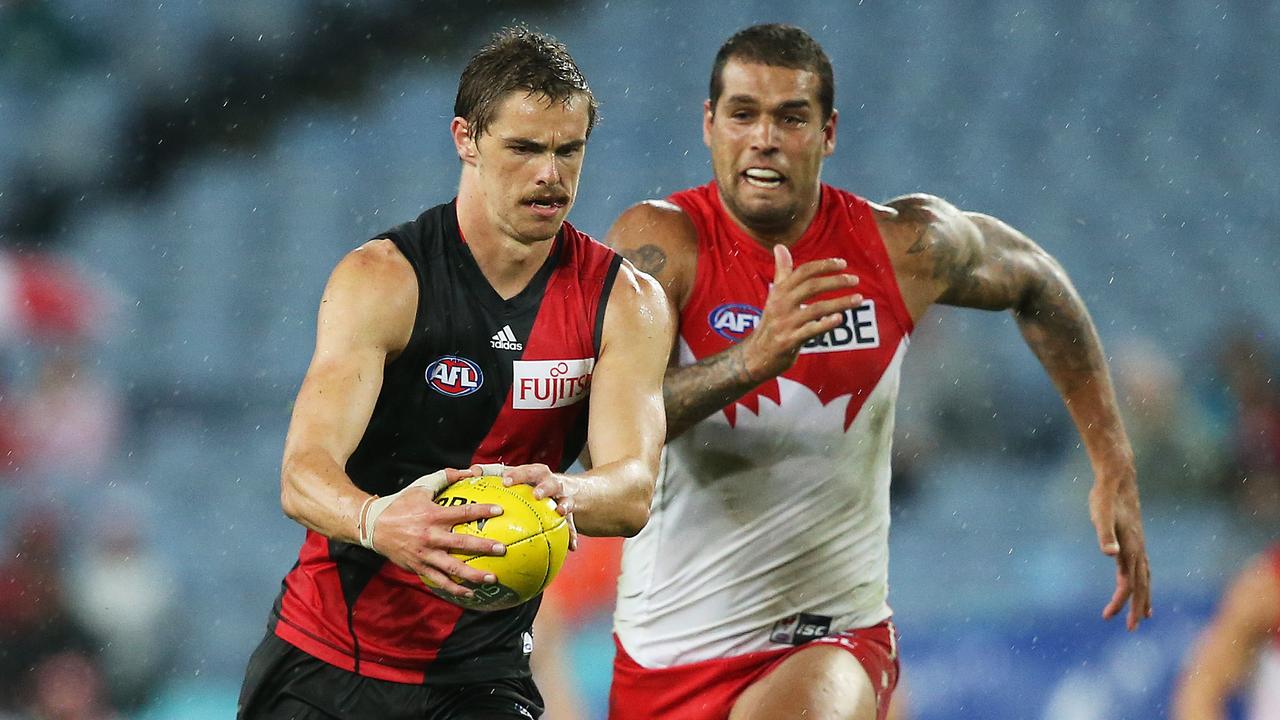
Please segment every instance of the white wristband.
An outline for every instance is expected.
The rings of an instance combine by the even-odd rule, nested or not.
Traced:
[[[449,485],[445,470],[440,470],[419,478],[401,490],[385,497],[373,496],[366,500],[361,509],[357,524],[357,535],[362,546],[374,551],[374,539],[377,521],[381,514],[405,492],[411,489],[420,488],[428,491],[433,498]],[[480,464],[482,475],[493,475],[500,476],[505,469],[502,463]]]
[[[479,464],[478,467],[480,468],[482,476],[496,476],[501,477],[505,471],[506,467],[503,463],[490,463],[486,464]]]

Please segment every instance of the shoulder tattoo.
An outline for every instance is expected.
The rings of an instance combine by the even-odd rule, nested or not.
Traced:
[[[926,271],[932,279],[945,285],[947,289],[943,295],[944,299],[962,300],[982,290],[982,284],[974,274],[981,260],[974,248],[966,245],[965,240],[956,236],[945,224],[932,217],[926,217],[918,226],[916,240],[906,251],[908,255],[921,255],[926,261],[928,267]]]
[[[646,244],[634,249],[630,249],[621,253],[629,261],[639,270],[652,276],[658,276],[665,267],[667,260],[667,255],[661,248],[652,244]]]

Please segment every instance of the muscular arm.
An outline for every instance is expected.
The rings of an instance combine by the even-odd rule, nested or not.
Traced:
[[[895,267],[911,276],[907,283],[918,305],[922,297],[941,304],[989,310],[1011,310],[1024,338],[1061,393],[1082,436],[1094,467],[1107,469],[1108,474],[1132,474],[1132,453],[1120,417],[1101,343],[1085,305],[1059,263],[1027,237],[996,218],[976,213],[963,213],[935,197],[911,196],[890,202],[906,222],[913,237]]]
[[[747,368],[744,346],[739,344],[687,366],[672,366],[667,369],[663,390],[668,425],[667,439],[674,439],[694,425],[732,403],[758,385],[762,380],[754,378]]]
[[[697,238],[693,225],[678,207],[662,201],[649,201],[632,207],[617,220],[606,236],[606,242],[634,264],[636,268],[650,275],[660,283],[675,313],[686,303],[694,281],[697,257]],[[662,389],[666,420],[666,439],[673,439],[697,422],[707,417],[743,395],[756,385],[747,371],[740,344],[688,366],[681,367],[676,364],[678,352],[673,339],[669,362]]]
[[[376,240],[345,257],[334,270],[324,292],[318,317],[315,353],[296,400],[282,460],[281,503],[286,515],[314,531],[336,540],[358,544],[357,517],[369,494],[356,487],[345,471],[346,463],[364,434],[380,391],[385,363],[407,345],[417,309],[417,280],[412,268],[389,240]],[[416,488],[404,491],[381,514],[373,539],[374,549],[399,566],[429,579],[453,594],[471,593],[452,578],[485,583],[485,573],[460,562],[449,551],[500,555],[490,541],[451,532],[454,525],[495,514],[491,506],[478,504],[447,508],[436,506],[430,493]],[[455,480],[463,474],[451,469],[448,476]]]
[[[988,310],[1012,310],[1023,337],[1058,389],[1084,442],[1096,479],[1090,498],[1090,508],[1102,551],[1118,559],[1117,591],[1103,613],[1108,618],[1118,613],[1133,593],[1128,622],[1131,630],[1150,613],[1149,580],[1132,452],[1119,412],[1100,340],[1084,304],[1059,263],[1023,234],[991,216],[962,212],[939,198],[914,194],[891,201],[879,220],[906,302],[917,319],[932,302]]]
[[[834,327],[842,317],[838,313],[861,302],[861,296],[853,295],[800,307],[802,302],[814,294],[853,287],[856,277],[832,274],[844,268],[843,261],[827,260],[812,261],[792,270],[789,252],[774,250],[777,263],[775,281],[759,325],[745,341],[687,366],[677,365],[677,351],[673,346],[663,385],[663,394],[667,424],[666,440],[674,439],[698,422],[721,410],[766,380],[786,370],[793,363],[801,345],[810,338]],[[632,207],[619,218],[606,237],[609,244],[660,282],[677,314],[683,307],[694,284],[698,246],[695,228],[678,207],[664,202],[649,201]]]
[[[388,240],[375,241],[345,257],[333,271],[320,304],[315,352],[296,400],[282,462],[281,502],[287,516],[329,538],[356,543],[356,516],[368,494],[356,488],[343,469],[366,429],[382,383],[384,365],[389,355],[403,349],[412,330],[417,298],[416,280],[409,265]]]
[[[1276,630],[1280,615],[1280,585],[1267,559],[1258,559],[1237,576],[1226,593],[1217,614],[1195,644],[1178,683],[1172,717],[1176,720],[1226,720],[1226,702],[1241,687],[1255,665],[1260,648]]]
[[[605,313],[600,352],[592,375],[587,446],[579,459],[588,470],[579,474],[557,474],[541,463],[506,469],[508,481],[534,485],[538,497],[555,497],[561,514],[571,513],[577,531],[589,536],[633,536],[646,524],[667,427],[663,407],[663,374],[674,338],[675,313],[661,286],[650,276],[636,271],[632,265],[624,262],[616,277]]]
[[[659,283],[624,264],[617,275],[605,316],[601,348],[591,382],[588,447],[593,467],[584,473],[566,478],[573,486],[573,509],[577,529],[585,535],[630,536],[639,531],[647,521],[665,433],[662,397],[662,377],[673,336],[674,317]]]

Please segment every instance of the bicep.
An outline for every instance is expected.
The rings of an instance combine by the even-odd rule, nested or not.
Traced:
[[[941,290],[938,301],[944,304],[990,310],[1018,309],[1029,299],[1049,285],[1067,285],[1068,281],[1060,265],[1028,237],[996,218],[976,213],[961,213],[962,217],[956,220],[956,232],[966,237],[962,242],[967,248],[965,255],[948,264],[945,286]]]
[[[304,450],[322,450],[328,452],[337,463],[343,464],[355,449],[369,422],[382,382],[384,356],[372,349],[348,351],[340,355],[323,356],[318,352],[306,374],[296,400],[286,443],[286,454]]]
[[[629,271],[619,272],[606,315],[601,350],[592,379],[588,448],[594,465],[599,466],[618,460],[639,456],[656,465],[665,434],[665,416],[662,398],[662,383],[673,338],[674,319],[669,302],[653,280]]]
[[[338,463],[343,463],[355,448],[366,429],[382,385],[384,367],[390,354],[402,348],[411,332],[416,304],[416,280],[411,273],[406,276],[403,258],[384,249],[364,249],[351,254],[340,263],[328,282],[318,312],[315,351],[295,402],[285,452],[320,449],[329,452]]]
[[[998,219],[981,213],[965,212],[939,198],[923,195],[913,195],[891,201],[887,204],[899,213],[894,227],[899,238],[895,260],[908,284],[914,286],[932,303],[991,310],[1018,308],[1049,282],[1066,280],[1057,262],[1025,235]]]
[[[630,208],[618,218],[605,236],[605,242],[630,262],[635,268],[657,280],[670,301],[677,307],[681,306],[692,283],[696,264],[697,243],[695,230],[683,211],[668,202],[646,201]]]

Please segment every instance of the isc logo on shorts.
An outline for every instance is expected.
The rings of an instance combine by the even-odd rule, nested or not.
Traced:
[[[557,360],[513,361],[512,403],[514,409],[548,409],[562,407],[577,403],[587,395],[594,366],[594,358]]]
[[[447,396],[459,397],[473,393],[483,385],[483,374],[479,366],[471,360],[455,356],[443,356],[428,365],[425,375],[428,384],[436,391]]]
[[[757,325],[763,312],[758,308],[748,304],[738,303],[729,303],[718,306],[709,314],[708,321],[711,329],[721,336],[735,343],[739,342],[747,336]]]
[[[832,617],[804,613],[783,618],[775,624],[770,634],[770,641],[777,643],[797,645],[825,636],[829,634],[832,622]]]
[[[846,310],[841,324],[820,336],[813,338],[805,343],[801,350],[801,354],[825,353],[877,348],[881,344],[876,317],[874,300],[867,299],[858,307]]]

